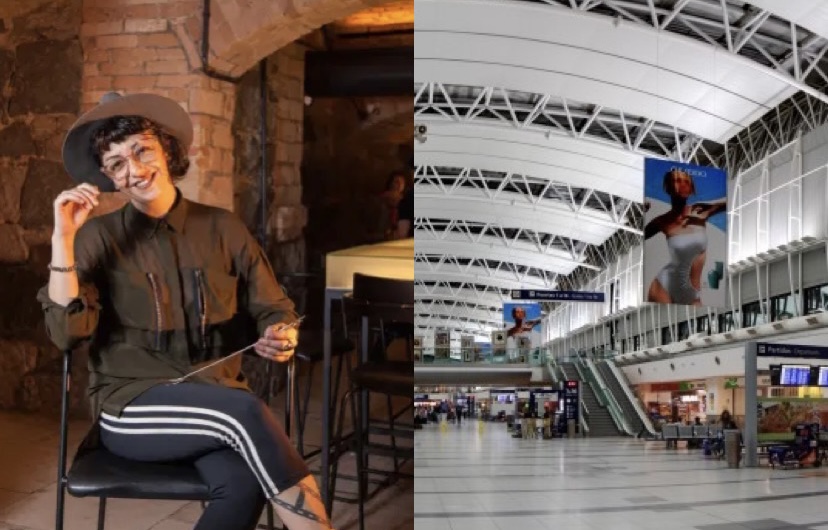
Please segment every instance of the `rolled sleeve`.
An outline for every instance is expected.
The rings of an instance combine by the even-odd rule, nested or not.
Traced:
[[[100,306],[97,289],[91,284],[81,283],[79,295],[64,307],[51,300],[48,294],[48,284],[39,290],[37,297],[42,306],[44,313],[44,322],[48,336],[59,349],[74,349],[82,342],[89,339],[97,327],[100,311]]]

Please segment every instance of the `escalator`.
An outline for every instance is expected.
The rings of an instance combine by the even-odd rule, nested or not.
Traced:
[[[561,371],[567,380],[576,380],[581,381],[581,392],[582,410],[587,428],[589,437],[598,437],[617,436],[622,435],[607,408],[601,404],[592,386],[589,382],[582,380],[578,368],[574,362],[565,362],[560,364]]]
[[[611,364],[611,360],[603,360],[594,363],[600,375],[608,389],[622,410],[628,425],[631,427],[638,437],[655,435],[654,429],[651,423],[647,417],[640,403],[635,397],[624,376],[620,371]],[[623,380],[623,387],[619,377]]]

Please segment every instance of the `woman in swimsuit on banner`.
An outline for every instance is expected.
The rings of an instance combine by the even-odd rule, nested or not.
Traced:
[[[644,236],[645,240],[659,233],[663,233],[666,238],[670,256],[670,261],[656,276],[650,285],[647,300],[651,302],[701,305],[701,274],[706,259],[707,243],[706,225],[710,217],[726,209],[726,198],[713,201],[688,204],[688,198],[696,193],[695,184],[691,176],[684,171],[673,169],[665,174],[663,184],[664,189],[671,199],[671,209],[645,225]],[[651,204],[645,202],[645,212]]]

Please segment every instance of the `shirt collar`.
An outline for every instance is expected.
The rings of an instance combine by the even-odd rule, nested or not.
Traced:
[[[145,214],[135,207],[131,202],[126,205],[125,212],[125,217],[126,225],[129,230],[135,230],[149,237],[154,236],[159,229],[166,226],[175,232],[179,233],[183,232],[187,215],[187,201],[182,195],[180,191],[176,187],[176,198],[170,211],[163,218],[154,218]]]

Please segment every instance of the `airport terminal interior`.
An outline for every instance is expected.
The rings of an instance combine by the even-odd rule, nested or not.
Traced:
[[[415,480],[414,525],[418,530],[609,529],[642,528],[688,530],[828,529],[828,348],[828,6],[824,1],[732,0],[415,0],[415,311],[414,364]]]

